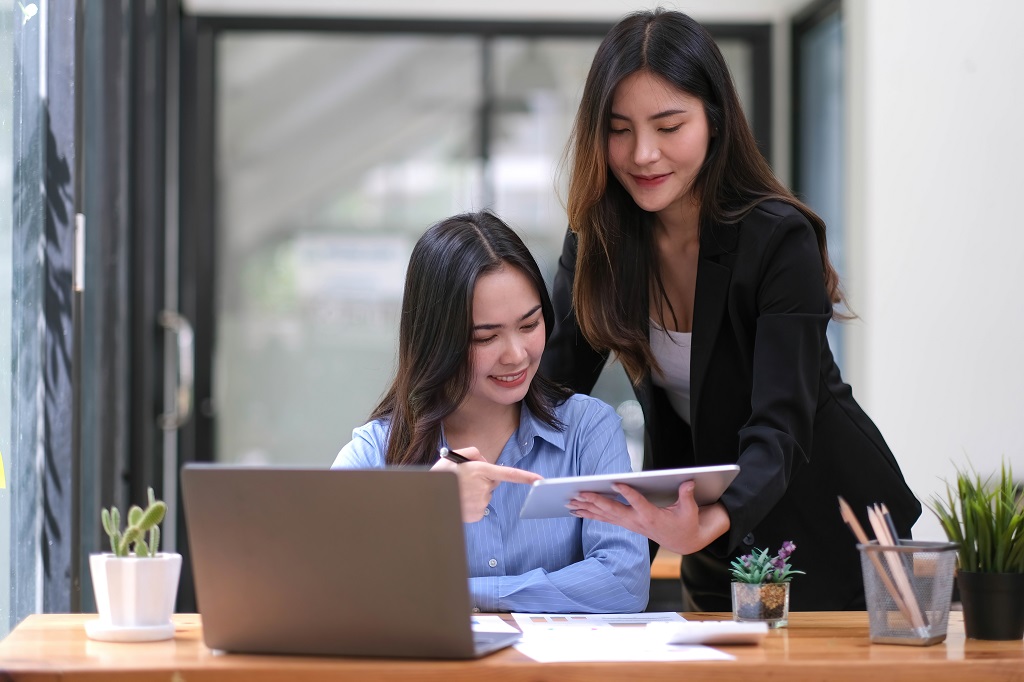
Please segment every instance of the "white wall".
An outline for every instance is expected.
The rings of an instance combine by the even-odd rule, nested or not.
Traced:
[[[995,0],[859,0],[846,3],[851,103],[849,230],[861,230],[855,249],[856,268],[849,283],[853,305],[862,318],[852,326],[856,348],[849,377],[857,395],[884,433],[920,499],[929,500],[968,458],[982,474],[997,468],[1003,454],[1015,465],[1016,478],[1024,478],[1024,442],[1016,435],[1024,416],[1024,313],[1021,286],[1024,281],[1024,223],[1018,207],[1024,192],[1024,44],[1018,29],[1024,19],[1024,3]],[[927,510],[915,533],[922,538],[942,538],[941,529]]]

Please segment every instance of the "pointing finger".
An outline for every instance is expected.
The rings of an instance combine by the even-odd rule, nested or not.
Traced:
[[[543,476],[533,472],[527,471],[513,467],[499,466],[493,466],[488,474],[489,478],[495,481],[525,484],[530,484],[543,479]]]

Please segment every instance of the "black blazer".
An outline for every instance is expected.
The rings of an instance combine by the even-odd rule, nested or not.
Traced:
[[[738,462],[742,471],[721,499],[731,516],[731,530],[703,551],[683,558],[682,576],[687,608],[703,610],[730,610],[729,561],[758,547],[774,554],[786,539],[796,543],[792,566],[807,573],[794,577],[790,603],[793,610],[864,609],[863,583],[855,538],[840,517],[837,496],[845,497],[868,529],[866,506],[879,501],[888,505],[900,536],[906,539],[921,510],[883,438],[842,380],[825,336],[832,309],[824,284],[822,264],[812,226],[800,212],[785,202],[767,201],[734,225],[718,225],[702,230],[692,330],[690,426],[675,414],[664,392],[652,384],[649,373],[634,391],[644,411],[646,425],[645,470]],[[553,288],[556,325],[541,361],[545,375],[584,393],[591,391],[608,357],[589,346],[578,329],[570,301],[576,257],[576,238],[568,233]]]

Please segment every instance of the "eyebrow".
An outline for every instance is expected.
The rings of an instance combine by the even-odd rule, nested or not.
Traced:
[[[497,324],[482,324],[480,325],[474,325],[473,330],[488,330],[501,328],[505,325]],[[519,318],[520,321],[526,320],[538,312],[542,306],[539,304],[533,308]]]
[[[688,111],[684,109],[674,109],[660,112],[650,116],[648,120],[656,120],[666,118],[675,115],[688,113]],[[611,111],[610,118],[625,121],[629,121],[630,119],[623,115]]]

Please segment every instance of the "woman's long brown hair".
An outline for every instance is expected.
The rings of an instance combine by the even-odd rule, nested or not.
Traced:
[[[638,384],[649,369],[658,367],[648,340],[649,296],[664,295],[655,255],[652,231],[654,215],[641,210],[609,170],[607,150],[611,104],[616,86],[626,77],[641,70],[653,73],[703,102],[711,137],[705,160],[695,179],[692,191],[700,200],[700,226],[737,222],[760,203],[772,199],[791,204],[807,217],[815,232],[824,271],[824,285],[833,304],[844,302],[838,276],[828,256],[824,221],[780,183],[758,148],[742,109],[726,64],[712,37],[701,25],[683,13],[658,9],[631,14],[614,26],[599,47],[589,72],[567,150],[570,172],[567,206],[570,227],[579,241],[572,302],[581,331],[593,347],[614,352],[632,381]]]
[[[535,260],[517,234],[494,215],[486,211],[453,216],[430,227],[416,243],[407,269],[400,322],[397,372],[389,389],[369,418],[389,420],[390,432],[385,461],[388,465],[428,464],[436,459],[443,420],[457,409],[468,392],[471,381],[472,304],[476,281],[480,276],[507,267],[518,269],[534,284],[540,297],[546,336],[550,336],[555,317],[543,277]],[[566,399],[570,392],[536,374],[523,402],[538,419],[555,428],[563,428],[555,413],[555,407]]]

